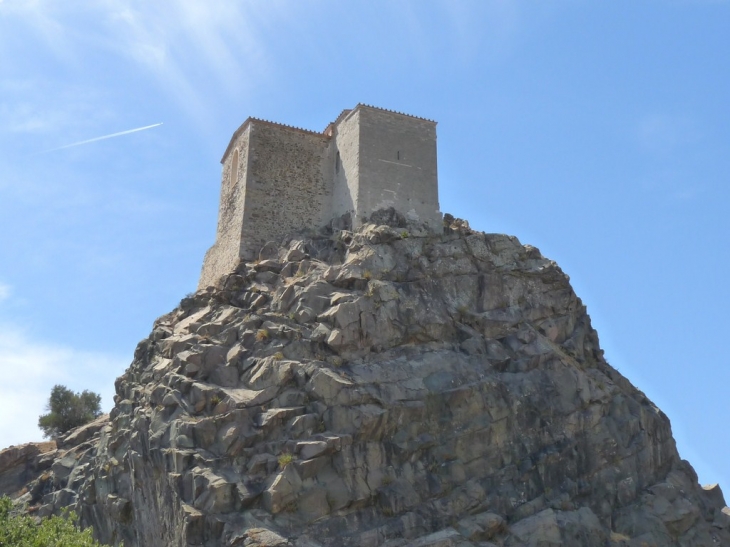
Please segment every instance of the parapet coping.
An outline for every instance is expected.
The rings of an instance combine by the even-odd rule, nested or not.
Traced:
[[[398,115],[423,121],[435,124],[439,123],[434,120],[389,109],[374,106],[363,103],[358,103],[353,109],[344,109],[334,121],[327,125],[323,132],[326,134],[329,129],[338,125],[344,120],[361,108],[366,108]]]
[[[252,117],[248,117],[238,129],[234,132],[228,145],[221,159],[221,163],[224,163],[233,146],[234,143],[237,139],[246,129],[253,122],[270,126],[280,128],[299,133],[321,137],[328,138],[324,133],[306,129],[273,121]]]
[[[437,124],[434,120],[384,108],[374,106],[362,103],[358,103],[353,109],[344,109],[336,119],[335,121],[330,123],[322,132],[319,132],[285,124],[262,119],[254,117],[248,117],[238,129],[234,132],[226,149],[221,159],[221,163],[224,163],[234,144],[237,139],[246,129],[252,122],[261,123],[271,126],[305,134],[319,136],[325,138],[331,138],[327,131],[332,127],[339,125],[343,120],[362,108],[366,108],[374,110],[402,116],[432,123]]]
[[[328,124],[323,131],[324,134],[328,134],[328,131],[332,128],[336,126],[346,117],[356,109],[343,109],[336,119]]]
[[[434,120],[423,117],[413,115],[394,110],[374,106],[362,103],[358,103],[353,111],[361,107],[365,107],[371,109],[390,113],[395,114],[428,122],[435,124],[438,123]]]

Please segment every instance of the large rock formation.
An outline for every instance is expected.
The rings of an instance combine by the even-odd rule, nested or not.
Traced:
[[[514,237],[473,232],[464,223],[453,222],[442,235],[369,223],[359,230],[296,238],[262,249],[259,262],[243,263],[219,286],[185,297],[178,308],[157,320],[150,337],[138,345],[132,365],[117,381],[116,404],[109,417],[73,432],[52,452],[17,451],[0,482],[39,516],[72,506],[103,542],[133,546],[479,546],[730,545],[730,515],[719,487],[701,488],[689,463],[679,459],[667,417],[605,361],[584,306],[557,265]]]

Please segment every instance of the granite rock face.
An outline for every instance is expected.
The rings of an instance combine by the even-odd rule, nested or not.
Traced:
[[[131,546],[389,546],[693,546],[730,545],[730,513],[718,486],[701,488],[689,463],[679,459],[667,417],[605,361],[584,306],[557,265],[513,237],[474,232],[449,216],[444,235],[369,224],[358,231],[296,238],[263,248],[260,261],[244,263],[221,283],[183,299],[179,307],[156,321],[152,334],[137,347],[133,363],[116,384],[116,405],[109,416],[68,435],[55,451],[21,456],[27,477],[25,489],[4,488],[41,516],[72,506],[101,541]]]

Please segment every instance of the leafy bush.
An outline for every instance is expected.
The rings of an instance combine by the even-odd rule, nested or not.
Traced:
[[[280,468],[284,468],[294,460],[294,458],[293,454],[287,452],[283,452],[285,453],[280,454],[277,460],[280,467]]]
[[[12,501],[5,496],[0,499],[0,546],[17,547],[103,547],[92,536],[92,530],[88,528],[82,531],[77,527],[77,517],[73,512],[64,517],[55,516],[42,520],[38,525],[31,516],[12,514]]]
[[[46,408],[50,412],[39,417],[38,425],[46,438],[56,438],[74,428],[85,424],[93,420],[101,414],[100,405],[101,398],[98,394],[85,390],[81,393],[75,393],[61,385],[54,385]]]

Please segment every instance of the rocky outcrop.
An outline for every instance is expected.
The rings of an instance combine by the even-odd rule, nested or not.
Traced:
[[[13,497],[21,496],[27,492],[27,485],[36,478],[53,463],[57,453],[55,440],[41,443],[28,443],[23,445],[10,447],[0,451],[0,492]]]
[[[102,541],[130,546],[479,546],[730,545],[730,515],[719,487],[701,488],[690,465],[678,456],[667,417],[605,361],[587,312],[558,265],[513,237],[472,232],[464,222],[449,217],[444,236],[369,223],[359,231],[296,239],[263,248],[260,261],[244,263],[221,283],[183,299],[179,307],[156,321],[152,334],[137,347],[132,365],[116,382],[116,404],[108,419],[63,439],[53,460],[18,499],[42,515],[71,505]]]

